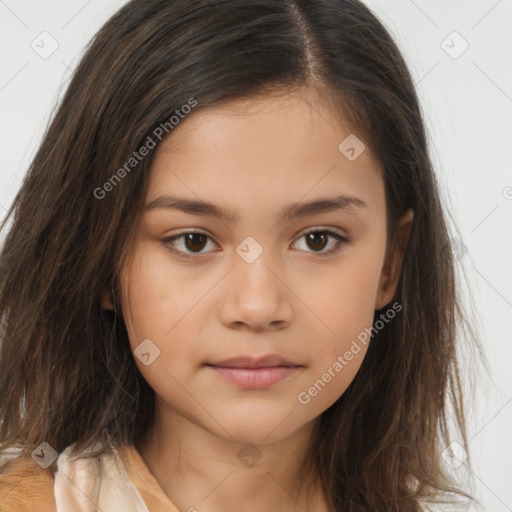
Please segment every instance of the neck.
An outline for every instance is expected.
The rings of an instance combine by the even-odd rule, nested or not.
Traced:
[[[282,440],[268,444],[256,444],[219,437],[168,409],[157,415],[157,422],[151,436],[136,446],[141,456],[166,495],[181,510],[203,512],[218,512],[228,510],[242,510],[249,512],[265,510],[326,512],[318,479],[310,470],[307,475],[304,470],[307,449],[310,445],[314,423],[310,422]]]

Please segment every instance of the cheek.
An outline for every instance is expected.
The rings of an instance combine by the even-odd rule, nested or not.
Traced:
[[[298,397],[298,402],[319,414],[337,400],[350,384],[361,366],[371,340],[371,330],[374,317],[376,296],[380,274],[381,260],[378,251],[355,253],[344,261],[335,272],[330,272],[323,288],[319,287],[308,292],[308,303],[320,319],[312,318],[315,328],[310,328],[309,351],[311,355],[311,366]]]
[[[342,261],[323,270],[313,278],[307,277],[301,278],[301,295],[316,317],[315,324],[317,332],[322,333],[326,339],[331,338],[332,342],[325,344],[326,351],[343,348],[343,343],[355,336],[366,327],[372,325],[382,263],[380,252],[373,247],[373,251],[360,249],[348,253]]]
[[[316,338],[309,348],[311,364],[303,378],[296,398],[298,403],[306,407],[308,414],[314,416],[320,414],[337,400],[344,393],[355,377],[361,366],[368,349],[374,312],[371,301],[359,302],[360,308],[354,303],[349,307],[338,307],[338,314],[331,323],[334,334],[330,333],[325,336]]]
[[[204,282],[197,273],[188,272],[185,266],[173,265],[169,264],[169,258],[165,251],[160,249],[140,248],[135,253],[131,264],[125,273],[123,292],[123,309],[129,313],[125,319],[130,339],[134,341],[142,337],[165,340],[200,300],[204,293]]]
[[[206,291],[211,288],[211,284],[206,285],[204,275],[193,272],[185,266],[171,265],[165,250],[157,249],[140,244],[134,252],[132,260],[124,273],[122,292],[123,314],[135,362],[140,372],[154,390],[170,396],[178,397],[182,391],[178,383],[186,380],[199,364],[201,349],[198,341],[205,337],[200,335],[202,320],[197,318]],[[149,356],[138,357],[149,352]]]

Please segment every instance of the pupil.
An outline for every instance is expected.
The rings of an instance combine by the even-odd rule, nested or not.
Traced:
[[[206,236],[198,233],[193,233],[195,234],[190,234],[186,235],[186,246],[188,250],[194,251],[196,248],[199,251],[203,249],[206,241]],[[195,242],[196,244],[198,240],[198,239],[203,239],[199,242],[200,248],[194,247]],[[201,245],[201,241],[203,242]]]
[[[324,245],[322,242],[326,243],[325,242],[326,236],[320,232],[314,232],[316,233],[311,233],[308,235],[308,241],[310,242],[312,241],[314,245],[320,244],[321,247],[316,246],[316,247],[309,246],[314,249],[322,249]]]

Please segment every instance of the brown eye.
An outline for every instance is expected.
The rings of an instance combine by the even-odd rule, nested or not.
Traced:
[[[162,240],[163,246],[171,252],[183,258],[194,258],[201,255],[210,252],[205,249],[210,241],[216,245],[212,238],[204,233],[192,231],[175,235],[166,239]],[[327,256],[335,253],[345,245],[350,242],[349,238],[330,230],[322,230],[318,229],[306,233],[299,237],[299,241],[306,240],[306,253],[315,254],[319,256]],[[330,245],[330,249],[326,250],[324,249]],[[331,239],[334,243],[330,244]]]
[[[305,235],[308,246],[312,249],[316,251],[320,251],[326,246],[329,236],[322,232],[313,232]]]
[[[210,240],[213,242],[210,236],[200,232],[185,232],[162,240],[162,243],[169,251],[185,258],[194,257],[194,255],[200,255],[209,252],[204,250]]]
[[[185,237],[185,245],[187,249],[193,252],[197,251],[199,252],[205,247],[207,239],[205,235],[198,233],[188,233],[190,234],[181,235]]]
[[[325,256],[333,254],[342,248],[342,246],[350,242],[350,239],[335,232],[330,230],[322,230],[318,229],[305,233],[298,240],[305,240],[306,247],[305,251],[311,254],[316,254],[319,256]],[[323,250],[330,245],[329,244],[330,239],[334,239],[334,242],[329,250]]]

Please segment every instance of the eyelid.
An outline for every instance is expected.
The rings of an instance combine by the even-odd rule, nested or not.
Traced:
[[[328,233],[348,239],[349,238],[340,228],[336,228],[328,226],[324,226],[320,225],[321,226],[315,226],[311,228],[307,228],[302,231],[297,235],[297,239],[309,233],[314,232],[319,232]]]
[[[171,242],[178,239],[184,235],[193,234],[197,234],[202,235],[213,241],[217,245],[219,245],[211,235],[199,229],[192,228],[172,235],[161,240],[162,246],[169,251],[174,254],[185,259],[196,259],[209,253],[189,253],[183,252],[172,247]]]
[[[314,251],[305,251],[306,256],[321,257],[327,257],[332,255],[336,253],[341,250],[344,246],[348,244],[352,241],[351,237],[345,234],[341,234],[337,228],[317,226],[312,228],[308,228],[300,233],[296,238],[294,244],[307,234],[317,232],[327,234],[327,236],[334,238],[337,240],[335,247],[327,251],[316,252]]]
[[[318,232],[326,234],[328,237],[335,238],[337,242],[336,246],[328,251],[317,252],[313,251],[301,251],[310,256],[320,257],[332,255],[337,252],[345,245],[351,242],[352,238],[345,234],[339,233],[339,228],[335,228],[319,226],[305,229],[296,236],[293,243],[294,244],[307,234]],[[197,234],[205,236],[219,246],[214,237],[200,229],[191,228],[172,235],[161,240],[162,245],[171,252],[185,259],[196,259],[209,253],[208,252],[192,253],[188,253],[175,249],[170,243],[185,235],[192,234]]]

